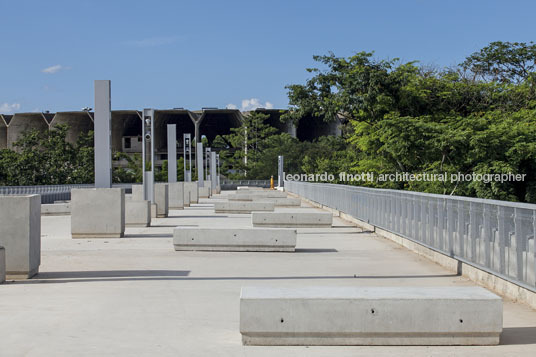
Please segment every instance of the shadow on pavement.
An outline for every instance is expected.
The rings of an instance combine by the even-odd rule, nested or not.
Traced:
[[[504,328],[500,338],[500,345],[515,345],[536,344],[536,327],[516,327],[512,328]]]

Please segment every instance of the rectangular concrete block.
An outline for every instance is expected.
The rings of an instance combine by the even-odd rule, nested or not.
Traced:
[[[252,225],[255,227],[288,227],[292,228],[296,227],[309,228],[328,228],[332,226],[333,216],[331,213],[327,212],[252,212]]]
[[[480,287],[330,287],[293,288],[251,287],[242,288],[240,302],[240,330],[244,345],[497,345],[502,328],[502,301],[500,297]]]
[[[142,201],[137,201],[130,199],[125,201],[125,225],[127,226],[146,227],[150,226],[151,218],[151,202],[146,200]]]
[[[249,186],[237,186],[237,190],[240,191],[261,191],[265,189],[261,187]]]
[[[132,187],[132,192],[131,196],[133,200],[139,201],[143,201],[144,200],[143,185],[141,184],[133,184]]]
[[[277,206],[282,207],[297,207],[301,206],[301,200],[298,198],[262,198],[262,199],[252,202],[268,202],[273,203],[277,208]]]
[[[49,216],[70,215],[71,213],[71,208],[70,203],[56,203],[52,204],[42,204],[41,207],[41,215],[45,216]]]
[[[214,207],[215,213],[250,213],[254,211],[274,211],[275,203],[265,202],[239,201],[230,201],[226,202],[215,202]]]
[[[5,250],[4,248],[0,246],[0,284],[4,283],[6,279],[6,273]]]
[[[198,190],[198,197],[201,198],[209,198],[210,196],[210,187],[199,187]]]
[[[209,191],[209,198],[212,194],[211,185],[211,181],[209,180],[205,180],[204,183],[204,187],[208,187]]]
[[[125,193],[123,188],[89,188],[87,189],[71,189],[71,233],[73,238],[116,238],[123,237],[125,228]]]
[[[26,195],[24,196],[0,196],[0,246],[4,247],[5,251],[5,265],[7,278],[20,279],[30,278],[38,273],[39,267],[41,260],[41,199],[40,195]]]
[[[156,216],[160,218],[167,217],[169,212],[169,190],[168,183],[155,183],[154,190],[155,202],[157,206]]]
[[[259,228],[204,228],[178,227],[174,229],[174,246],[175,250],[225,251],[263,251],[286,252],[295,251],[297,233],[295,229]]]
[[[157,205],[156,203],[152,203],[150,204],[151,214],[151,218],[157,218]]]
[[[175,182],[173,183],[168,183],[169,203],[169,208],[172,209],[183,209],[184,207],[185,196],[184,193],[184,183],[182,182]]]
[[[186,194],[189,193],[189,204],[196,203],[198,203],[198,183],[196,182],[184,182],[185,202],[186,204]]]
[[[286,192],[271,190],[264,191],[254,191],[248,192],[236,191],[236,193],[228,195],[228,199],[241,200],[255,200],[263,198],[286,198],[287,194]]]
[[[185,190],[184,195],[184,207],[190,207],[190,192],[186,192]]]

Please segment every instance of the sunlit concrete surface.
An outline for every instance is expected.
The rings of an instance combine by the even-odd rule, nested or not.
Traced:
[[[203,252],[173,251],[172,234],[174,226],[197,227],[251,227],[251,214],[215,214],[211,204],[221,196],[216,195],[182,210],[171,210],[168,218],[155,218],[149,228],[126,228],[124,239],[71,239],[70,216],[42,216],[42,261],[38,278],[0,284],[0,356],[276,356],[431,356],[435,355],[496,356],[530,356],[536,354],[536,312],[521,304],[504,300],[504,329],[499,346],[471,347],[405,347],[359,346],[285,347],[242,346],[239,328],[239,295],[242,286],[280,286],[284,287],[331,286],[474,286],[472,282],[460,277],[388,240],[377,237],[335,217],[332,228],[299,228],[296,253],[234,252]],[[275,208],[276,212],[321,211],[303,204],[301,208]]]

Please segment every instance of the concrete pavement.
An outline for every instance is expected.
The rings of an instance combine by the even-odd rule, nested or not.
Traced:
[[[441,355],[528,356],[536,354],[536,311],[508,300],[504,300],[504,329],[499,346],[438,347],[392,347],[364,346],[280,347],[242,346],[239,328],[239,296],[241,286],[473,286],[472,282],[460,277],[388,240],[377,237],[335,217],[332,228],[299,228],[296,253],[222,252],[173,251],[172,234],[174,226],[215,227],[251,227],[251,214],[215,214],[211,204],[219,199],[200,199],[200,203],[181,210],[170,210],[169,217],[153,219],[151,228],[126,227],[124,239],[70,239],[70,216],[42,216],[42,259],[39,276],[31,280],[10,282],[0,286],[0,356],[323,356],[366,356],[373,355],[420,356]],[[277,208],[275,212],[292,212],[298,208]],[[299,210],[322,211],[304,204]]]

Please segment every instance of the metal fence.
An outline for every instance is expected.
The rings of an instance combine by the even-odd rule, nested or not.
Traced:
[[[335,184],[308,183],[293,181],[285,181],[285,189],[302,197],[348,214],[358,219],[411,240],[515,283],[536,292],[536,263],[535,244],[536,222],[536,205],[511,202],[393,190],[368,188]]]
[[[41,194],[41,203],[53,203],[56,201],[70,200],[71,196],[71,189],[76,188],[90,188],[94,187],[94,184],[75,184],[71,185],[47,185],[25,186],[4,186],[0,187],[0,195],[18,195]],[[130,192],[132,184],[113,184],[113,187],[125,188],[127,192]]]

